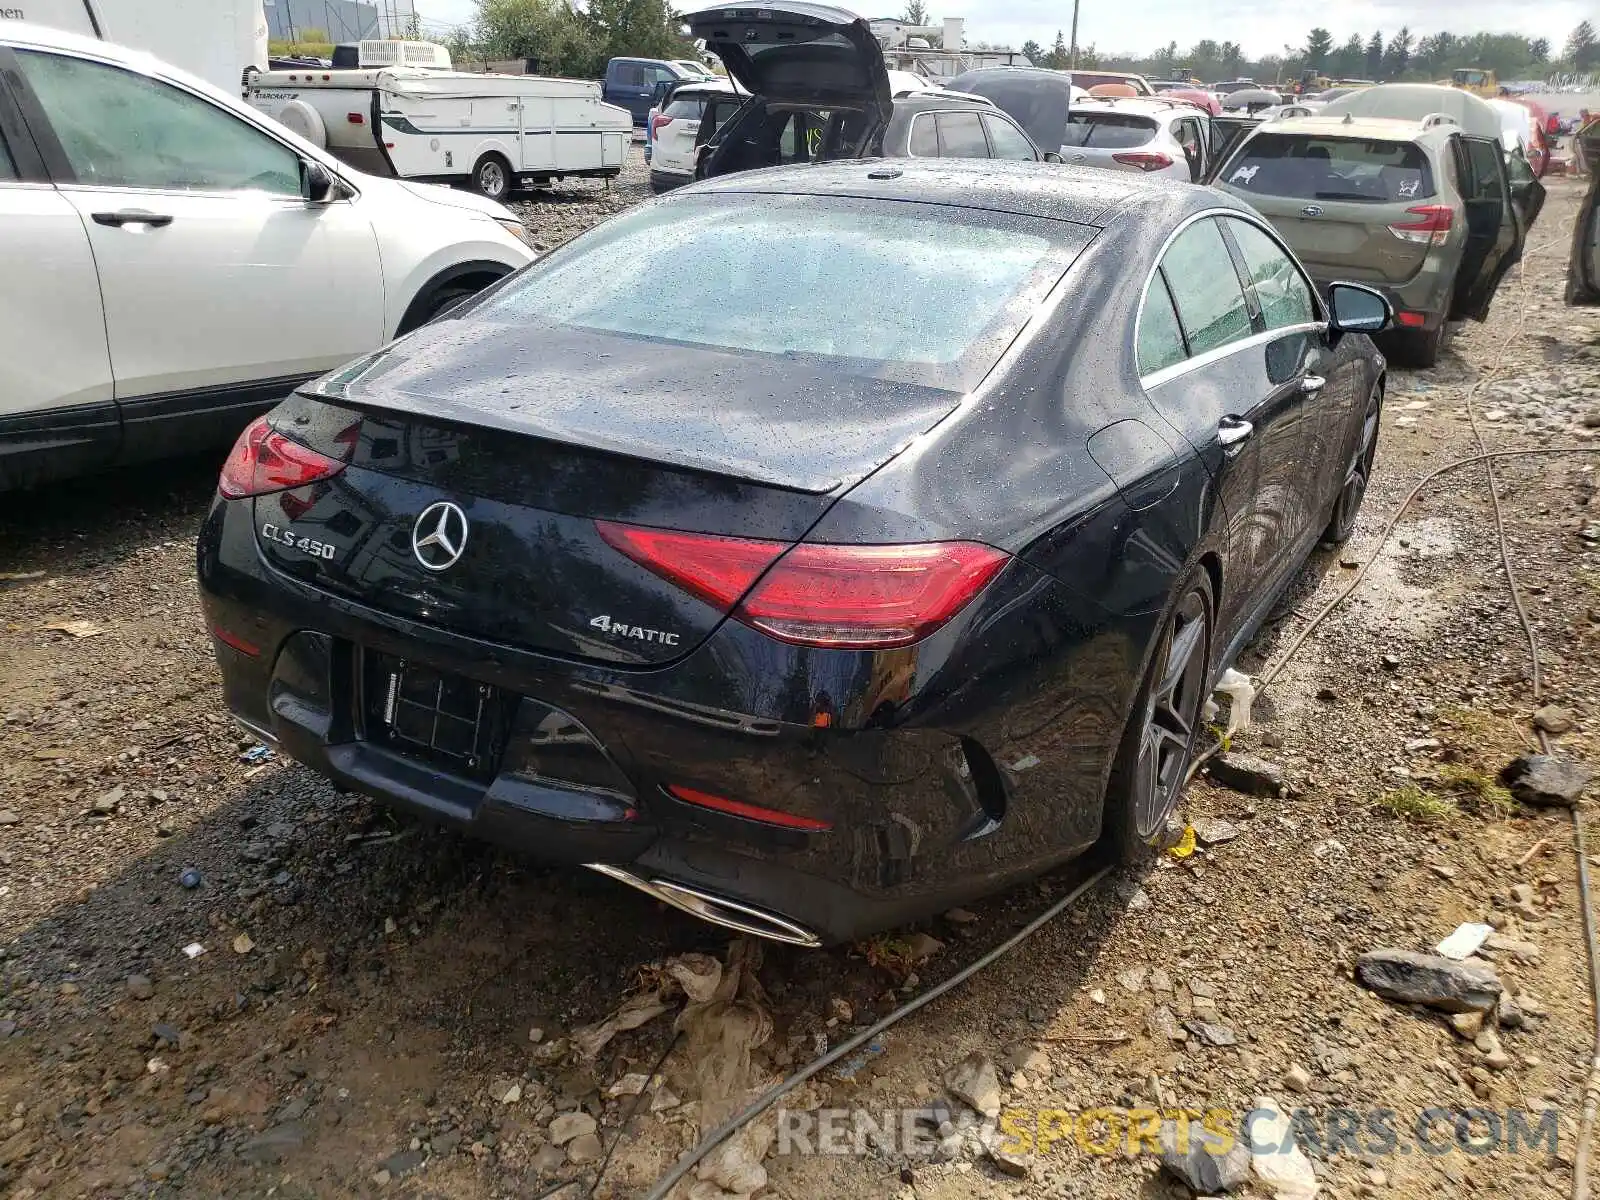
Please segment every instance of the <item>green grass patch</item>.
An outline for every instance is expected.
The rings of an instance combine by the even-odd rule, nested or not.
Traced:
[[[1378,806],[1393,814],[1407,819],[1426,822],[1444,821],[1453,817],[1458,813],[1457,804],[1453,797],[1439,795],[1425,790],[1413,782],[1380,794],[1377,799]]]

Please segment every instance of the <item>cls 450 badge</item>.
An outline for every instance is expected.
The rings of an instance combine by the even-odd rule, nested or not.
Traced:
[[[293,530],[280,527],[273,523],[266,523],[260,528],[263,540],[295,549],[310,556],[331,561],[336,557],[337,549],[335,545],[300,534]]]

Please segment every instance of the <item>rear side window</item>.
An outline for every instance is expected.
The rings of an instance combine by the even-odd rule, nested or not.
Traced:
[[[935,114],[922,113],[914,116],[909,142],[909,154],[918,157],[939,157],[939,145]]]
[[[1248,275],[1255,290],[1268,330],[1274,330],[1314,322],[1318,317],[1311,291],[1303,276],[1282,248],[1260,228],[1245,220],[1228,217],[1228,228],[1241,252]]]
[[[19,172],[5,142],[4,137],[0,135],[0,181],[19,179]]]
[[[1219,181],[1244,193],[1288,197],[1297,199],[1379,203],[1412,202],[1436,195],[1431,168],[1424,151],[1414,143],[1386,140],[1262,133],[1249,139],[1220,175]]]
[[[1214,219],[1203,219],[1186,228],[1168,249],[1162,264],[1191,354],[1199,355],[1251,335],[1252,327],[1244,292],[1227,246]]]
[[[618,85],[629,87],[647,87],[647,81],[645,69],[641,64],[633,63],[623,63],[616,66],[615,80]]]
[[[1034,148],[1025,135],[1007,120],[994,114],[983,115],[983,123],[989,135],[993,157],[999,159],[1035,161],[1036,157]]]
[[[1468,198],[1502,198],[1500,158],[1500,149],[1497,144],[1484,139],[1463,137],[1457,140],[1459,155],[1458,178],[1464,196]]]
[[[989,152],[979,115],[975,113],[954,113],[947,112],[937,114],[941,156],[957,158],[989,158]]]
[[[1172,299],[1162,272],[1159,268],[1152,278],[1138,321],[1136,357],[1140,375],[1148,375],[1179,363],[1187,357],[1187,351]]]
[[[703,114],[708,99],[703,96],[689,96],[687,97],[675,97],[663,111],[662,115],[669,118],[698,120]]]
[[[1108,112],[1072,112],[1069,116],[1062,143],[1066,147],[1121,149],[1141,146],[1152,140],[1158,126],[1153,119],[1124,113]]]

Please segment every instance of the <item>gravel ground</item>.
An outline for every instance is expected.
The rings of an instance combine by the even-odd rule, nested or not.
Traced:
[[[15,1196],[391,1194],[459,1198],[534,1195],[596,1150],[581,1129],[624,1133],[599,1194],[638,1195],[730,1097],[714,1093],[695,1023],[663,1071],[670,1092],[622,1129],[628,1099],[608,1094],[629,1073],[647,1073],[672,1036],[663,1016],[584,1058],[567,1036],[701,955],[733,955],[724,937],[595,878],[547,869],[396,819],[257,748],[225,719],[192,584],[193,534],[209,498],[216,462],[180,463],[0,500],[0,908],[0,1190]],[[1256,672],[1369,559],[1369,576],[1257,704],[1256,723],[1234,746],[1275,760],[1291,795],[1255,799],[1200,781],[1188,815],[1219,844],[1109,883],[986,974],[889,1032],[862,1060],[812,1082],[791,1106],[921,1107],[945,1094],[944,1072],[970,1053],[997,1062],[1000,1099],[1012,1113],[1161,1106],[1246,1109],[1263,1093],[1304,1110],[1312,1128],[1333,1109],[1386,1106],[1408,1123],[1428,1105],[1559,1108],[1557,1152],[1424,1155],[1307,1148],[1327,1196],[1564,1195],[1592,1032],[1568,818],[1504,805],[1488,777],[1531,741],[1528,657],[1506,593],[1482,469],[1471,466],[1432,485],[1379,552],[1381,522],[1423,473],[1473,449],[1467,394],[1491,444],[1508,448],[1590,439],[1600,390],[1600,312],[1560,306],[1561,270],[1578,188],[1557,180],[1525,271],[1505,286],[1488,323],[1463,329],[1436,371],[1392,375],[1378,472],[1358,536],[1340,554],[1317,556],[1242,665]],[[1081,866],[929,925],[827,953],[770,948],[714,1013],[742,1085],[777,1076],[951,972],[1072,886]],[[1590,457],[1507,462],[1498,472],[1520,582],[1539,631],[1548,697],[1575,717],[1560,752],[1595,761],[1600,630],[1600,520]],[[1146,1155],[1087,1153],[1067,1137],[1049,1153],[1007,1162],[985,1151],[972,1112],[950,1100],[953,1129],[938,1155],[909,1158],[887,1144],[844,1156],[769,1155],[764,1163],[771,1195],[819,1197],[1189,1195]],[[1429,1013],[1382,1001],[1352,982],[1353,957],[1376,946],[1425,949],[1467,920],[1489,920],[1537,951],[1488,952],[1528,1017],[1493,1058]],[[517,201],[538,239],[552,246],[646,192],[640,150],[612,188],[582,183]]]

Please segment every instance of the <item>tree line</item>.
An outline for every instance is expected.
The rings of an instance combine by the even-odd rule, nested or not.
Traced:
[[[1077,64],[1081,69],[1113,68],[1169,79],[1180,68],[1208,82],[1247,77],[1262,82],[1295,80],[1307,69],[1330,78],[1420,82],[1444,78],[1459,67],[1491,70],[1500,80],[1541,79],[1556,73],[1587,74],[1600,68],[1600,44],[1590,21],[1582,21],[1565,40],[1560,56],[1553,56],[1549,38],[1490,33],[1459,35],[1445,31],[1418,37],[1406,26],[1386,37],[1380,30],[1367,36],[1352,32],[1342,43],[1325,27],[1312,28],[1303,47],[1284,46],[1283,53],[1247,59],[1237,42],[1202,39],[1184,51],[1174,41],[1149,55],[1107,54],[1091,46],[1078,48]],[[1035,40],[1026,41],[1021,49],[1035,65],[1066,70],[1072,63],[1072,53],[1060,31],[1048,51]]]
[[[586,0],[581,8],[570,0],[477,0],[474,21],[446,40],[454,59],[471,61],[532,60],[539,73],[579,78],[600,77],[611,57],[630,56],[668,59],[694,57],[694,45],[680,35],[680,23],[664,0]]]

